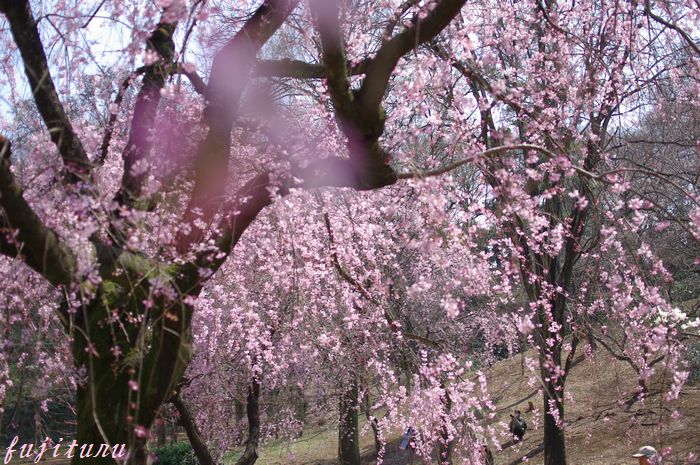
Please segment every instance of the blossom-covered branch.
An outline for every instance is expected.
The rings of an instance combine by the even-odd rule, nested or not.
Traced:
[[[76,271],[76,259],[70,251],[62,242],[55,232],[48,228],[27,202],[24,197],[22,188],[15,178],[10,168],[11,154],[11,146],[10,141],[0,135],[0,203],[5,213],[0,215],[0,233],[4,236],[0,241],[0,247],[3,253],[12,256],[22,257],[31,268],[44,277],[54,286],[67,285],[73,281]]]

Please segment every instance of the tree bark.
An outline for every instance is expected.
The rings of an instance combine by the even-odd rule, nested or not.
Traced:
[[[546,392],[544,395],[544,409],[545,413],[544,424],[544,465],[566,465],[566,454],[564,430],[558,426],[556,420],[550,413],[549,398]],[[555,399],[554,403],[560,419],[564,419],[564,407],[562,403]],[[555,387],[553,383],[547,383],[547,389],[553,392]]]
[[[157,301],[149,310],[142,306],[149,290],[140,287],[126,288],[106,280],[100,286],[92,303],[80,309],[73,317],[74,329],[72,349],[76,369],[86,374],[84,382],[78,384],[76,395],[77,425],[76,441],[79,445],[92,445],[92,449],[86,446],[83,454],[75,453],[72,457],[72,464],[116,463],[111,455],[97,454],[98,450],[123,444],[128,452],[127,465],[146,465],[148,433],[163,402],[170,398],[175,384],[181,377],[190,359],[191,319],[191,307],[181,302],[166,303]],[[151,325],[129,322],[130,314],[144,315],[151,318]]]
[[[375,448],[375,454],[377,458],[381,451],[382,447],[382,443],[380,437],[379,425],[377,419],[371,415],[371,400],[369,392],[369,387],[367,387],[367,391],[365,395],[364,410],[367,421],[370,425],[372,429],[373,433]]]
[[[258,380],[253,378],[248,392],[246,410],[248,422],[248,437],[246,441],[246,446],[243,454],[236,463],[236,465],[253,465],[258,458],[257,449],[259,441],[260,431],[259,403],[260,389],[260,384]]]
[[[451,399],[445,385],[444,381],[441,381],[441,386],[445,391],[441,399],[441,401],[445,408],[445,412],[443,415],[441,420],[443,424],[440,431],[440,440],[438,445],[439,459],[439,465],[452,465],[453,442],[449,437],[449,433],[447,427],[448,417],[447,419],[447,414],[451,411],[452,403]]]
[[[211,454],[189,410],[178,393],[171,398],[171,402],[178,411],[180,418],[180,423],[184,428],[194,452],[200,465],[217,465]]]
[[[82,451],[80,445],[68,457],[73,465],[116,464],[115,458],[126,458],[128,453],[128,463],[136,465],[146,465],[147,458],[146,441],[141,439],[130,441],[129,432],[130,428],[126,421],[128,403],[128,397],[122,383],[121,376],[113,377],[106,375],[96,382],[89,382],[77,389],[76,399],[77,421],[76,444],[88,446]],[[99,401],[99,399],[109,399],[109,401]],[[96,401],[93,406],[93,396]]]
[[[76,439],[78,444],[91,444],[95,448],[87,458],[87,452],[81,457],[77,450],[72,457],[72,465],[111,463],[116,463],[113,457],[94,456],[102,443],[114,448],[124,444],[129,453],[129,464],[146,465],[145,441],[137,441],[133,431],[135,412],[130,407],[131,390],[127,387],[131,377],[125,369],[113,370],[119,363],[110,350],[113,343],[106,324],[99,325],[104,322],[98,307],[85,309],[85,315],[75,314],[85,336],[75,335],[72,349],[76,368],[86,373],[86,381],[78,384],[76,395],[77,426]],[[136,334],[131,327],[130,338]],[[126,418],[131,418],[131,424]]]
[[[341,394],[339,405],[339,428],[338,459],[339,465],[360,465],[359,429],[358,416],[358,387],[357,380],[353,378],[347,390]]]

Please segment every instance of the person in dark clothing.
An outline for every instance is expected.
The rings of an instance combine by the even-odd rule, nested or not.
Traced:
[[[520,442],[523,438],[527,429],[527,424],[525,420],[522,416],[520,410],[516,410],[515,415],[511,415],[511,419],[509,427],[510,432],[514,435],[515,442]]]

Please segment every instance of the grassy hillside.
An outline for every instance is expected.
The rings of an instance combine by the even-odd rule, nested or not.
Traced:
[[[631,369],[625,364],[605,354],[602,348],[593,360],[580,362],[573,370],[567,384],[572,395],[566,405],[566,432],[569,461],[570,465],[612,465],[637,464],[630,456],[641,445],[652,445],[659,450],[664,447],[672,447],[674,457],[682,464],[690,451],[700,456],[700,385],[686,387],[677,402],[670,404],[655,392],[661,382],[668,382],[667,374],[660,373],[649,386],[652,393],[646,401],[628,406],[618,400],[628,398],[636,385],[636,379]],[[530,428],[522,444],[511,445],[507,431],[503,432],[501,444],[491,446],[497,465],[513,465],[521,462],[525,455],[529,464],[542,464],[542,445],[541,398],[536,385],[529,385],[529,376],[521,355],[495,364],[488,374],[498,415],[494,421],[507,423],[510,413],[516,408],[526,412],[531,401],[536,410],[525,414]],[[337,437],[333,422],[329,421],[324,427],[310,427],[299,440],[292,444],[280,442],[267,444],[262,448],[258,463],[262,465],[330,465],[336,463]],[[398,439],[400,432],[396,430],[392,443],[388,445],[386,464],[392,465],[407,464],[407,459],[398,452]],[[373,446],[371,431],[362,436],[362,449],[367,463],[373,463],[370,459]],[[670,415],[678,408],[684,412],[683,417],[673,420]],[[235,454],[228,457],[227,463],[235,463]]]
[[[636,379],[631,369],[624,363],[612,358],[601,349],[594,359],[583,361],[575,366],[567,383],[572,396],[567,400],[566,423],[567,453],[570,465],[634,465],[638,463],[629,456],[642,445],[652,445],[659,450],[665,447],[672,447],[672,456],[682,465],[691,451],[700,457],[700,384],[686,386],[678,401],[669,404],[656,392],[660,383],[668,382],[668,374],[659,373],[650,385],[651,394],[645,402],[626,405],[618,399],[628,399],[636,384]],[[527,464],[542,465],[542,449],[541,398],[536,384],[531,386],[523,355],[496,363],[488,372],[492,398],[497,407],[497,415],[493,422],[503,424],[500,444],[490,444],[497,465],[515,465],[527,456]],[[334,420],[330,416],[326,420],[306,428],[303,436],[294,442],[276,441],[265,444],[260,451],[259,465],[336,465],[337,437]],[[506,429],[509,415],[515,409],[522,409],[530,427],[522,443],[513,446]],[[398,427],[387,446],[386,465],[404,465],[408,463],[406,452],[397,450],[401,432]],[[361,445],[365,464],[372,464],[373,440],[370,430],[362,423]],[[225,457],[225,465],[233,465],[240,452],[233,452]],[[680,419],[671,419],[672,413],[679,408],[684,414]],[[54,465],[62,465],[66,460],[42,461]],[[527,413],[530,401],[536,410]],[[524,356],[535,355],[532,351]]]

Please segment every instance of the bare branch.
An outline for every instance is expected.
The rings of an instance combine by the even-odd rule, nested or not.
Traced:
[[[221,206],[219,200],[223,192],[227,177],[231,143],[230,136],[242,93],[249,80],[259,50],[283,23],[298,4],[299,0],[265,0],[243,27],[235,35],[215,56],[206,95],[208,103],[203,115],[209,127],[209,131],[199,147],[195,160],[195,184],[190,201],[184,215],[184,222],[192,226],[192,230],[186,234],[180,234],[178,238],[178,247],[182,252],[204,234],[194,224],[198,218],[208,223]]]
[[[177,66],[177,72],[184,75],[188,78],[192,85],[195,91],[201,95],[206,96],[208,93],[208,87],[201,76],[194,70],[190,71],[186,70],[180,62]]]
[[[0,5],[0,10],[8,19],[14,40],[21,54],[26,75],[30,84],[35,102],[42,118],[47,127],[51,139],[57,147],[64,163],[67,181],[73,183],[89,180],[91,164],[79,138],[75,133],[60,101],[50,73],[47,60],[37,27],[36,23],[27,0],[1,0]]]
[[[110,113],[97,160],[97,164],[102,165],[104,162],[107,156],[116,121],[118,116],[118,110],[122,102],[127,89],[130,85],[132,80],[136,75],[140,75],[145,71],[144,67],[139,68],[124,79],[121,84],[113,103],[115,109],[114,111],[110,110]]]
[[[666,27],[671,29],[677,32],[687,43],[694,51],[696,54],[700,55],[700,49],[690,35],[677,25],[670,22],[652,12],[650,2],[650,0],[645,0],[645,4],[644,11],[650,18]]]
[[[160,22],[147,41],[146,50],[158,54],[157,61],[145,67],[143,83],[135,104],[130,135],[122,157],[124,161],[124,168],[121,187],[116,196],[117,202],[122,205],[131,205],[140,195],[142,184],[148,173],[147,169],[134,169],[136,164],[145,159],[152,146],[151,138],[157,110],[161,97],[161,91],[170,72],[174,54],[174,44],[172,36],[178,23],[170,23]]]
[[[306,79],[322,79],[327,78],[323,64],[308,63],[298,60],[282,59],[280,60],[262,60],[257,63],[253,73],[254,77],[272,77],[283,78]],[[364,60],[359,63],[353,64],[349,62],[346,64],[349,76],[361,75],[366,71],[367,60]]]
[[[400,58],[407,53],[422,44],[431,40],[445,28],[459,12],[467,0],[440,0],[423,20],[416,16],[413,21],[413,25],[393,37],[380,48],[375,56],[368,65],[366,78],[359,93],[359,98],[368,111],[373,111],[378,108],[382,100],[391,75]]]

